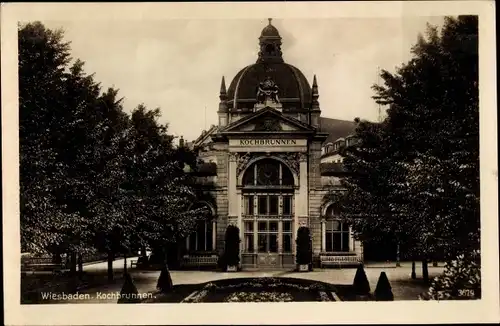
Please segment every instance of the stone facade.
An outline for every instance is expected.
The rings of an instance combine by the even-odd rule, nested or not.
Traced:
[[[218,124],[206,131],[190,145],[198,152],[200,164],[216,164],[215,168],[198,177],[199,184],[207,197],[212,198],[213,221],[201,227],[186,242],[185,262],[195,264],[209,261],[213,264],[223,252],[225,231],[229,224],[238,226],[241,240],[240,247],[242,269],[288,268],[295,265],[296,236],[299,226],[308,226],[311,232],[314,264],[322,266],[336,264],[359,263],[362,259],[362,245],[353,238],[350,226],[342,224],[326,201],[326,197],[332,189],[340,189],[341,169],[337,169],[331,164],[341,164],[341,158],[326,141],[333,134],[345,137],[354,129],[354,123],[322,118],[321,113],[317,80],[314,76],[312,87],[298,69],[285,63],[282,57],[280,35],[271,23],[263,31],[259,39],[261,51],[256,64],[247,67],[237,74],[227,92],[223,77],[219,97]],[[200,243],[205,245],[206,250],[214,260],[200,259],[207,256],[200,248]],[[330,164],[329,168],[324,168],[323,163]],[[211,235],[216,243],[208,240]]]

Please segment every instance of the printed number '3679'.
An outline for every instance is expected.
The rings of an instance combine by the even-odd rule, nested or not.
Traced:
[[[475,294],[473,289],[460,289],[458,292],[459,296],[462,296],[473,297],[474,295]]]

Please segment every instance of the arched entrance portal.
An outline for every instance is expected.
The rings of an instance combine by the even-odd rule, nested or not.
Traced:
[[[293,254],[294,246],[293,242],[294,190],[294,178],[292,172],[283,162],[270,158],[266,158],[257,161],[249,166],[244,173],[242,183],[243,208],[242,212],[243,242],[242,263],[244,267],[258,267],[259,269],[276,268],[293,265],[294,261]]]

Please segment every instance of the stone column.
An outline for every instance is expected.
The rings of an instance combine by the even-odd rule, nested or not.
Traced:
[[[361,241],[355,240],[355,252],[357,257],[362,261],[363,261],[363,245]]]
[[[229,153],[229,160],[228,183],[228,215],[231,217],[237,217],[238,211],[237,184],[237,165],[238,153]]]
[[[307,157],[305,153],[299,153],[299,194],[297,204],[297,215],[300,217],[307,217],[309,209],[308,194],[308,176],[307,161]]]
[[[258,201],[257,196],[254,196],[253,206],[254,206],[253,212],[254,212],[253,222],[254,228],[253,226],[254,242],[254,253],[257,253],[258,251],[258,223],[255,217],[256,214],[257,216],[257,206]],[[253,259],[255,259],[255,263],[257,262],[256,258]]]
[[[278,220],[278,232],[277,236],[278,246],[278,253],[281,254],[283,253],[283,249],[282,236],[283,233],[282,220]]]
[[[217,246],[216,248],[217,229],[217,224],[214,216],[214,220],[212,222],[212,247],[213,251],[216,251]]]
[[[351,252],[355,251],[355,242],[353,234],[352,226],[349,226],[349,251]]]
[[[321,239],[322,237],[321,246],[321,252],[325,252],[326,250],[326,224],[325,219],[322,219],[321,222]]]
[[[300,200],[300,196],[299,198],[300,192],[296,189],[294,193],[294,197],[293,202],[294,200],[293,209],[293,221],[292,230],[293,234],[292,239],[292,250],[295,255],[296,253],[296,244],[295,240],[297,239],[297,233],[299,226],[299,216],[298,203]]]
[[[242,197],[241,190],[237,190],[236,194],[237,212],[237,225],[239,229],[240,235],[240,262],[241,260],[241,253],[243,252],[244,246],[244,232],[243,227],[242,206]]]

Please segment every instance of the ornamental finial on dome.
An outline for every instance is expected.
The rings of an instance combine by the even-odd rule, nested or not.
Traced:
[[[223,75],[222,78],[220,89],[220,95],[226,95],[226,90],[225,79]]]
[[[228,112],[227,99],[227,94],[226,89],[225,80],[224,76],[222,76],[219,98],[220,98],[219,107],[219,111],[217,112],[224,113]]]
[[[311,88],[312,94],[312,110],[315,111],[319,111],[319,103],[318,99],[319,97],[318,86],[317,82],[316,75],[314,75],[313,79],[312,90]]]
[[[259,57],[257,62],[283,62],[282,54],[281,49],[281,37],[276,27],[272,25],[272,18],[268,18],[269,24],[263,28],[259,39],[260,47]]]

